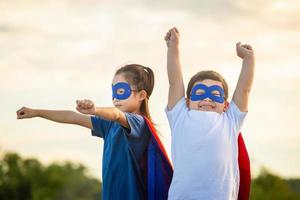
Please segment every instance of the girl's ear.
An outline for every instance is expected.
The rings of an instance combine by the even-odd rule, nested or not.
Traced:
[[[139,100],[142,101],[147,98],[147,92],[145,90],[141,90],[140,92],[139,90]]]
[[[226,112],[229,106],[229,102],[227,101],[225,101],[224,105],[223,112]]]

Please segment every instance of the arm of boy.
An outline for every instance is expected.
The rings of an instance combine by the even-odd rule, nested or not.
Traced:
[[[248,111],[248,103],[249,95],[252,85],[254,77],[255,60],[254,56],[254,52],[251,46],[246,44],[242,45],[240,42],[236,44],[236,50],[238,57],[242,58],[243,60],[242,68],[240,74],[237,85],[235,91],[233,95],[233,100],[240,110],[240,111],[244,112]]]
[[[130,127],[127,121],[125,113],[118,109],[114,107],[95,107],[95,104],[90,100],[78,100],[76,101],[77,105],[76,109],[80,112],[80,113],[94,115],[98,116],[106,120],[119,122],[118,123],[122,126],[127,128],[131,128]]]
[[[181,68],[179,53],[179,41],[180,35],[177,29],[174,27],[167,32],[165,38],[166,43],[168,48],[167,53],[167,69],[169,84],[169,91],[167,107],[170,111],[183,96],[184,98],[184,90],[185,92]]]
[[[92,124],[89,116],[78,113],[73,111],[63,110],[54,110],[34,109],[26,107],[23,107],[17,111],[17,119],[22,119],[38,117],[44,118],[55,122],[80,125],[87,128],[92,129]]]

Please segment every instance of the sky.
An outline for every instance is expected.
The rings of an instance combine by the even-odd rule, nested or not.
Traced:
[[[183,74],[186,85],[193,74],[203,70],[216,70],[224,76],[229,86],[229,97],[233,93],[241,68],[242,61],[235,54],[235,42],[250,43],[255,50],[256,65],[255,78],[250,97],[249,111],[243,126],[242,131],[251,159],[253,174],[257,174],[260,168],[264,167],[283,177],[300,177],[300,132],[299,128],[300,98],[300,2],[296,0],[213,0],[207,1],[189,0],[185,1],[173,0],[160,1],[140,0],[43,0],[0,0],[0,153],[14,151],[27,158],[34,157],[46,164],[56,161],[61,162],[68,160],[87,165],[90,174],[101,179],[101,171],[103,140],[92,136],[89,130],[78,126],[61,124],[38,118],[22,120],[17,120],[15,111],[24,106],[43,109],[75,110],[77,99],[91,99],[99,106],[112,106],[111,97],[111,82],[115,71],[124,64],[138,63],[152,68],[155,74],[155,87],[150,100],[150,109],[152,117],[157,124],[168,153],[170,153],[170,130],[164,110],[167,103],[168,84],[166,66],[166,48],[164,37],[169,28],[176,26],[181,34],[180,48]]]

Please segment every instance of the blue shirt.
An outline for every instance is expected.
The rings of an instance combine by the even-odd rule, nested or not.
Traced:
[[[100,137],[104,139],[104,145],[102,166],[102,196],[103,200],[111,199],[127,199],[132,200],[141,199],[145,199],[146,195],[146,187],[142,177],[140,166],[140,161],[143,154],[146,150],[151,133],[148,131],[146,123],[141,115],[130,113],[125,113],[128,122],[130,126],[130,129],[123,127],[117,122],[105,120],[97,116],[92,116],[91,119],[93,127],[92,134],[94,136]]]

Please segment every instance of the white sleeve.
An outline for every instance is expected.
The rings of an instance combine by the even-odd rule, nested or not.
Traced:
[[[166,106],[165,110],[171,130],[173,130],[173,129],[175,125],[178,121],[178,119],[186,113],[187,113],[188,109],[187,104],[186,106],[186,101],[184,97],[182,97],[170,111]]]
[[[243,124],[243,122],[248,112],[244,112],[240,111],[238,107],[235,103],[234,101],[231,101],[229,105],[229,107],[227,111],[226,110],[226,114],[231,123],[233,127],[232,127],[236,136],[237,136],[240,131],[241,128]]]

